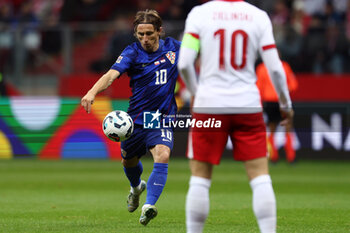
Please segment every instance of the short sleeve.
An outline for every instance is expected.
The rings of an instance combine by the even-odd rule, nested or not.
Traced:
[[[127,46],[129,47],[126,47],[119,57],[117,58],[116,62],[112,65],[111,69],[117,70],[120,74],[124,73],[125,72],[130,68],[133,61],[133,57],[135,56],[135,51],[131,46]]]

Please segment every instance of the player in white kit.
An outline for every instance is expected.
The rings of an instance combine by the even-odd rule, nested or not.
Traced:
[[[255,62],[259,52],[268,70],[279,96],[280,109],[284,118],[281,124],[286,125],[291,123],[293,116],[292,106],[286,83],[286,79],[276,47],[273,35],[271,21],[266,13],[252,5],[241,0],[228,0],[224,1],[211,1],[192,9],[187,18],[184,37],[182,43],[178,65],[179,70],[189,90],[194,97],[194,101],[192,110],[193,118],[204,121],[210,118],[222,121],[221,129],[206,129],[193,127],[189,133],[188,152],[187,156],[190,160],[191,176],[186,202],[186,224],[188,233],[202,232],[204,224],[209,212],[209,192],[213,166],[219,163],[229,135],[234,147],[234,159],[244,162],[253,193],[253,209],[261,232],[268,233],[276,232],[276,202],[271,180],[268,170],[268,164],[266,146],[266,131],[263,119],[259,91],[256,85]],[[197,81],[194,63],[200,51],[200,73]]]

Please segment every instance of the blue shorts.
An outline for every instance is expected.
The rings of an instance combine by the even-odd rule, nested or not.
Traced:
[[[126,159],[130,159],[136,156],[139,158],[146,154],[147,150],[148,150],[158,144],[167,145],[172,151],[173,147],[173,131],[171,128],[167,129],[144,129],[142,125],[137,125],[135,124],[133,133],[131,137],[125,141],[121,142],[122,158]]]

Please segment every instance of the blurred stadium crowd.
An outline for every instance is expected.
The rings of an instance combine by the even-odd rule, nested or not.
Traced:
[[[142,9],[156,9],[160,14],[165,22],[166,34],[180,39],[186,16],[193,6],[206,2],[205,0],[0,0],[0,74],[23,69],[35,65],[52,62],[52,57],[57,56],[68,43],[64,39],[65,34],[63,24],[74,30],[75,39],[70,46],[73,47],[96,34],[87,31],[88,23],[97,23],[98,27],[103,24],[110,25],[114,31],[107,38],[107,45],[103,55],[91,62],[89,71],[100,72],[109,67],[124,47],[134,40],[132,33],[132,22],[135,12]],[[350,72],[350,0],[246,0],[269,13],[272,21],[277,45],[281,54],[282,59],[288,62],[295,72],[326,73],[340,74]],[[171,30],[175,25],[182,25],[176,30]],[[78,30],[85,24],[84,30]]]

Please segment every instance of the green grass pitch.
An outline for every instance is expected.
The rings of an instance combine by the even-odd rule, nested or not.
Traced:
[[[150,232],[154,233],[185,232],[185,198],[188,186],[189,175],[188,162],[184,159],[172,159],[170,163],[168,181],[163,194],[157,204],[159,215],[145,227],[138,223],[140,208],[132,214],[126,211],[126,199],[129,189],[121,164],[117,161],[97,160],[72,160],[48,161],[15,159],[0,162],[0,232],[28,233],[35,232],[55,232],[59,233],[78,232],[105,233],[112,232],[129,233]],[[333,233],[341,232],[350,233],[350,162],[310,161],[301,161],[292,167],[282,162],[270,167],[272,177],[278,205],[278,232]],[[212,187],[210,192],[211,200],[210,212],[204,232],[213,232],[217,233],[232,232],[242,233],[249,232],[259,232],[251,207],[251,192],[242,163],[224,160],[219,167],[215,167]],[[144,164],[144,171],[143,178],[148,179],[152,166],[152,161],[147,157],[142,160]],[[145,194],[140,200],[145,201]]]

